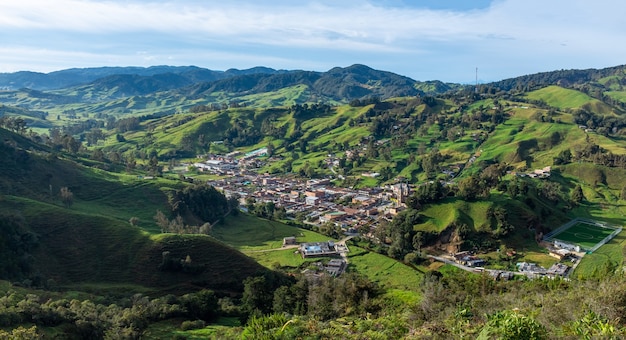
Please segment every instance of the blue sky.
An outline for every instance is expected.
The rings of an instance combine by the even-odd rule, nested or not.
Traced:
[[[0,73],[24,70],[46,72],[75,67],[173,65],[194,65],[216,70],[265,66],[281,69],[299,69],[325,71],[336,66],[347,66],[358,63],[408,76],[417,80],[439,80],[453,82],[473,82],[476,66],[482,81],[491,81],[544,71],[577,68],[600,68],[626,64],[626,19],[626,2],[610,0],[382,0],[378,1],[348,0],[295,1],[291,0],[236,0],[232,1],[196,0],[108,0],[8,0],[0,2]]]

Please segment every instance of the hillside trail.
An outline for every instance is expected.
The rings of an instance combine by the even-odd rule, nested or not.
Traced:
[[[287,246],[283,246],[279,248],[266,249],[254,250],[244,250],[244,252],[256,253],[257,252],[264,252],[279,251],[289,249],[296,249],[300,246],[298,245],[289,245]]]

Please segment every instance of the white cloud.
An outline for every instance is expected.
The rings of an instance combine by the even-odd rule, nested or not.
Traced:
[[[381,2],[359,0],[302,2],[284,1],[132,1],[55,0],[53,6],[47,0],[23,0],[0,2],[0,29],[6,33],[4,45],[32,49],[42,48],[59,51],[59,63],[65,50],[88,54],[94,63],[103,60],[99,53],[109,54],[121,61],[137,63],[200,60],[192,56],[224,54],[227,61],[259,60],[254,65],[272,62],[270,66],[291,65],[301,61],[303,69],[307,65],[346,65],[364,60],[383,65],[395,65],[398,73],[416,63],[429,64],[428,69],[451,73],[454,67],[436,63],[485,63],[488,68],[511,68],[520,72],[549,70],[540,66],[561,64],[564,69],[589,62],[588,67],[607,66],[618,63],[626,48],[621,42],[626,31],[626,21],[620,17],[626,12],[626,3],[604,0],[589,1],[575,0],[497,0],[488,8],[468,11],[434,10],[405,6],[391,7]],[[11,56],[0,56],[0,64],[8,62]],[[222,58],[207,58],[209,66]],[[149,51],[149,55],[140,55],[136,50]],[[502,77],[494,73],[493,80]]]

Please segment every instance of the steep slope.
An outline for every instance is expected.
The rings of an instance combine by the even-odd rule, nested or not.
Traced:
[[[208,236],[200,235],[166,235],[151,236],[144,230],[155,230],[152,218],[157,208],[167,212],[168,192],[182,184],[171,181],[147,182],[78,165],[72,160],[53,155],[49,149],[19,135],[0,128],[0,156],[4,160],[0,164],[0,226],[3,231],[0,241],[3,257],[0,273],[3,279],[21,280],[28,279],[36,285],[43,285],[49,280],[55,284],[102,283],[136,284],[161,289],[188,291],[194,287],[205,287],[224,290],[240,290],[243,279],[265,269],[242,254]],[[68,187],[74,198],[68,202],[60,200],[58,193],[61,187]],[[130,217],[138,217],[138,226],[132,226],[128,221]]]
[[[22,277],[38,280],[37,284],[53,279],[55,285],[98,283],[136,284],[161,290],[186,291],[201,287],[206,288],[237,291],[241,289],[241,282],[247,277],[265,271],[263,267],[237,251],[207,236],[197,235],[184,236],[168,234],[152,237],[139,229],[113,218],[83,213],[74,209],[70,209],[13,196],[4,196],[0,208],[2,218],[10,218],[19,212],[22,225],[38,239],[31,246],[29,266]]]

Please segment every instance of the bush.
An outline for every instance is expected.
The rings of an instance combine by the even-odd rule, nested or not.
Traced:
[[[181,325],[181,330],[185,331],[187,330],[200,329],[205,327],[206,325],[204,321],[202,320],[196,320],[194,321],[184,321]]]

